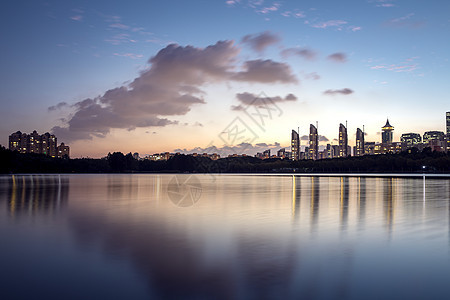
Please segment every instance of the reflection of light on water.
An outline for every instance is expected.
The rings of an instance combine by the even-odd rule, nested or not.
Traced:
[[[295,209],[296,209],[295,205],[296,193],[296,189],[295,176],[292,176],[292,217],[296,216],[295,215]]]
[[[425,208],[426,196],[426,188],[425,175],[423,175],[423,205]]]

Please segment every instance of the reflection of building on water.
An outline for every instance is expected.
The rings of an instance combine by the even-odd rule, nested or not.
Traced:
[[[366,213],[366,178],[362,177],[358,177],[358,192],[357,196],[358,212],[358,226],[362,226],[364,222]]]
[[[298,220],[300,213],[300,209],[301,189],[301,177],[297,176],[292,176],[292,216],[294,220]]]
[[[349,195],[349,178],[347,177],[340,177],[340,215],[341,231],[345,231],[348,224],[348,217]]]
[[[386,224],[388,228],[390,235],[392,232],[395,213],[395,204],[394,193],[393,189],[397,179],[391,178],[387,178],[383,180],[384,185],[383,186],[384,192],[383,190],[384,198],[384,209],[386,221]]]
[[[310,203],[311,221],[311,229],[314,230],[317,225],[318,221],[319,213],[319,207],[320,187],[320,177],[311,177],[311,199]]]
[[[32,214],[37,212],[42,213],[55,213],[65,206],[67,202],[69,188],[68,187],[69,178],[59,175],[13,175],[9,178],[6,190],[8,210],[12,216],[25,213]]]

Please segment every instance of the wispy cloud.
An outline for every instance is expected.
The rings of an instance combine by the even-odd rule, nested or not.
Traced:
[[[347,61],[347,55],[345,53],[339,52],[338,53],[334,53],[328,56],[327,59],[328,59],[335,62],[343,63]]]
[[[335,90],[329,89],[323,92],[323,94],[328,95],[333,95],[331,96],[338,95],[349,95],[355,92],[352,89],[348,88],[342,88],[344,89],[339,89]]]
[[[309,73],[305,74],[305,79],[319,80],[321,78],[320,75],[319,75],[315,72],[311,72],[313,73]]]
[[[81,21],[83,20],[83,16],[81,15],[73,15],[75,16],[71,16],[70,19],[76,21]]]
[[[425,25],[425,21],[412,20],[416,14],[412,13],[407,14],[407,15],[396,18],[391,19],[383,23],[383,25],[387,27],[400,28],[404,27],[405,28],[410,28],[414,29],[419,28]]]
[[[278,11],[278,10],[281,5],[280,3],[276,2],[275,1],[272,5],[264,7],[256,11],[259,13],[266,14],[273,12]]]
[[[245,93],[237,93],[236,95],[236,99],[239,100],[242,104],[249,105],[260,105],[262,101],[255,101],[256,99],[261,100],[259,99],[266,100],[272,102],[284,102],[295,101],[298,99],[294,94],[290,93],[285,96],[286,97],[277,96],[261,98],[261,97],[255,94],[247,92],[243,92]]]
[[[125,57],[127,57],[133,59],[139,59],[143,58],[143,55],[142,54],[128,53],[113,53],[114,56]]]
[[[338,29],[341,29],[343,25],[345,25],[349,22],[342,20],[328,20],[330,21],[315,23],[310,25],[311,27],[325,29],[329,27],[334,27]]]
[[[315,60],[317,56],[317,52],[311,49],[307,48],[289,48],[281,51],[280,55],[284,58],[287,58],[293,56],[299,56],[307,60]]]
[[[416,57],[411,57],[406,59],[402,62],[397,64],[378,64],[370,67],[370,69],[375,70],[385,70],[399,73],[403,73],[404,72],[409,73],[419,69],[419,64],[415,61],[420,57],[414,56]]]

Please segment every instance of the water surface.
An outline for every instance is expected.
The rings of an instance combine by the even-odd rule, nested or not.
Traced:
[[[450,179],[371,177],[319,177],[236,175],[17,175],[0,177],[0,290],[7,299],[181,299],[435,299],[447,297],[450,292],[448,281],[450,277]]]

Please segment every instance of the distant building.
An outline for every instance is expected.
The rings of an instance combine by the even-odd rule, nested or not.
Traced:
[[[312,124],[310,124],[309,144],[309,152],[308,159],[317,160],[318,158],[318,131],[316,127]]]
[[[347,157],[348,155],[348,139],[347,128],[341,123],[339,126],[339,145],[340,149],[339,153],[339,157]]]
[[[282,159],[286,158],[286,153],[285,148],[282,148],[278,150],[277,153],[277,157],[282,158],[284,158]]]
[[[390,125],[388,118],[386,122],[386,123],[382,128],[382,143],[385,144],[389,144],[393,142],[393,135],[394,127]]]
[[[135,160],[139,160],[140,158],[139,153],[135,152],[133,155],[133,157]]]
[[[291,159],[294,160],[299,160],[300,158],[300,140],[299,133],[294,130],[292,130],[291,135]]]
[[[70,147],[65,145],[64,143],[61,143],[60,146],[57,147],[57,157],[60,158],[69,158],[70,156]]]
[[[417,133],[407,133],[401,135],[401,142],[405,149],[406,148],[419,147],[419,146],[421,143],[422,142],[421,135]]]
[[[365,142],[364,147],[365,151],[364,149],[366,156],[367,154],[370,155],[374,155],[375,153],[375,142]]]
[[[365,153],[365,147],[364,136],[364,132],[359,128],[357,128],[356,135],[356,145],[354,149],[354,156],[363,156]]]
[[[440,131],[428,131],[424,133],[423,138],[423,143],[425,144],[429,144],[430,141],[434,140],[443,141],[445,140],[445,136],[444,132]]]
[[[55,135],[48,133],[48,132],[40,136],[36,130],[35,130],[30,134],[23,133],[19,131],[12,133],[9,137],[9,149],[12,151],[17,151],[21,153],[31,153],[42,154],[53,157],[58,157],[58,152],[57,139]]]
[[[264,151],[263,154],[263,158],[265,159],[270,158],[271,154],[271,150],[269,149],[268,149]]]
[[[449,137],[450,135],[450,111],[448,112],[446,112],[446,133]]]

